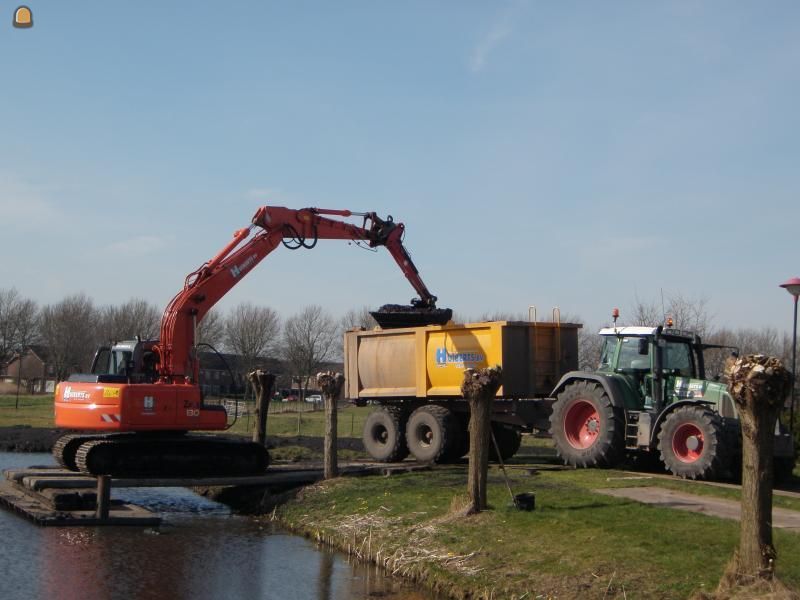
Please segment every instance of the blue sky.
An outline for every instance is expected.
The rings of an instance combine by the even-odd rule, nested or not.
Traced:
[[[594,325],[607,321],[611,308],[659,298],[660,292],[706,298],[716,325],[791,328],[791,301],[778,284],[800,273],[800,6],[795,2],[335,2],[107,2],[30,0],[35,27],[19,31],[10,26],[15,4],[0,3],[0,235],[4,246],[0,283],[46,304],[81,290],[103,304],[141,296],[163,307],[181,285],[185,275],[213,256],[262,204],[340,208],[390,214],[407,225],[406,243],[431,291],[461,314],[557,307]],[[277,250],[222,301],[223,308],[245,300],[268,305],[287,315],[313,301],[338,314],[350,307],[407,302],[414,293],[386,252],[375,254],[329,240],[311,251]]]

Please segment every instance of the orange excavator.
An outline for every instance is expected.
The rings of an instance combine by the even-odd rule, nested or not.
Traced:
[[[214,257],[186,277],[183,288],[168,305],[162,319],[159,341],[134,340],[100,348],[94,358],[90,374],[75,374],[57,386],[55,394],[55,422],[58,427],[79,431],[59,437],[53,449],[55,458],[63,467],[91,474],[124,477],[165,477],[243,475],[264,472],[270,460],[264,447],[222,435],[188,434],[192,431],[219,431],[227,428],[228,417],[224,407],[205,403],[198,381],[200,367],[195,339],[198,324],[207,312],[254,267],[281,244],[290,249],[313,248],[319,239],[343,239],[373,247],[385,246],[419,295],[408,305],[387,304],[371,314],[383,328],[447,323],[453,311],[436,307],[437,298],[428,291],[403,244],[404,224],[374,214],[315,208],[295,209],[265,206],[258,209],[249,227],[236,231],[232,240]],[[364,218],[360,226],[343,220],[351,216]],[[258,232],[247,241],[254,229]]]

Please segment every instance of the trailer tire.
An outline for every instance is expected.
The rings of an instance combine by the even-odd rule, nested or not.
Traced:
[[[565,463],[578,467],[610,467],[617,463],[624,453],[624,415],[621,409],[614,407],[608,395],[600,385],[587,381],[576,381],[567,385],[557,396],[550,419],[550,433],[554,441],[557,453]]]
[[[709,479],[722,477],[730,467],[726,450],[726,434],[722,419],[719,415],[704,406],[681,406],[667,416],[658,434],[658,447],[661,459],[666,469],[679,477],[693,479]]]
[[[409,417],[406,427],[406,438],[409,450],[414,458],[421,462],[428,463],[438,463],[447,461],[456,451],[458,441],[456,432],[457,424],[456,418],[447,407],[436,405],[425,405],[416,409]]]
[[[389,463],[402,461],[409,453],[405,438],[405,426],[404,419],[405,413],[400,408],[387,406],[378,409],[370,414],[365,423],[362,438],[365,450],[374,460]]]
[[[492,422],[492,428],[500,453],[500,458],[504,461],[506,461],[515,455],[521,445],[522,436],[520,430],[515,427],[495,422]],[[489,450],[489,461],[498,462],[498,458],[494,443],[491,443]]]

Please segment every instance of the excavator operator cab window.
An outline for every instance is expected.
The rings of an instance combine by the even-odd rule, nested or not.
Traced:
[[[130,366],[132,358],[132,352],[128,350],[112,350],[111,357],[109,374],[122,375],[126,375]]]

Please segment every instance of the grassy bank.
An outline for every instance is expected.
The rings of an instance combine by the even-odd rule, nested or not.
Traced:
[[[384,565],[388,570],[418,580],[456,597],[531,598],[541,597],[652,598],[687,598],[692,592],[714,590],[738,541],[738,522],[648,505],[593,493],[594,488],[627,485],[662,485],[655,480],[626,480],[623,471],[542,471],[537,476],[521,475],[519,470],[511,471],[515,491],[536,491],[536,511],[524,512],[511,508],[509,494],[496,468],[491,471],[489,497],[493,510],[471,517],[456,516],[466,488],[466,469],[462,467],[438,467],[431,472],[406,474],[383,478],[338,479],[306,489],[300,498],[277,509],[276,516],[290,528],[362,558]],[[778,577],[794,588],[800,587],[800,534],[775,530],[775,542],[778,553]],[[697,494],[697,486],[669,481],[669,485]],[[728,490],[712,489],[711,494],[729,494]]]
[[[293,436],[300,435],[312,437],[324,436],[324,410],[308,410],[314,407],[306,403],[277,403],[271,403],[268,424],[268,436]],[[21,395],[18,401],[15,395],[0,396],[0,426],[28,425],[35,427],[54,427],[53,416],[53,395]],[[338,411],[338,428],[340,437],[361,437],[364,422],[373,407],[361,407],[349,406]],[[229,432],[244,435],[251,434],[255,425],[254,416],[249,415],[239,415]],[[233,421],[233,414],[229,420]]]

